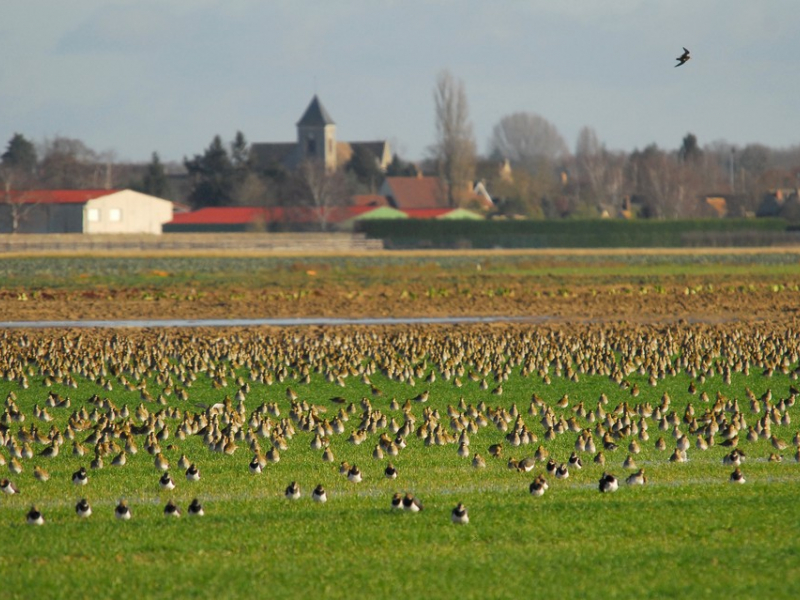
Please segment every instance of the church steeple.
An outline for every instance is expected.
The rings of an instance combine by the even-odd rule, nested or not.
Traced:
[[[321,160],[329,170],[333,170],[337,167],[336,150],[336,125],[316,95],[315,95],[301,118],[297,123],[298,143],[303,160]]]

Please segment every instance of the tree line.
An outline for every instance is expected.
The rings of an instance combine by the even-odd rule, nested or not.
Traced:
[[[485,155],[478,155],[464,83],[446,70],[437,76],[433,92],[435,108],[435,138],[423,160],[413,164],[395,155],[386,171],[381,170],[376,157],[364,146],[354,146],[351,158],[333,172],[311,162],[291,171],[280,165],[256,165],[246,136],[239,130],[228,143],[217,134],[203,151],[167,168],[155,151],[149,163],[132,165],[118,162],[113,152],[96,152],[77,139],[58,137],[36,144],[16,132],[0,158],[0,182],[4,191],[12,189],[58,188],[63,189],[128,187],[153,195],[184,202],[195,208],[210,206],[314,206],[321,215],[334,206],[347,204],[354,194],[377,192],[385,176],[423,173],[440,177],[446,202],[452,206],[469,205],[471,184],[484,180],[500,215],[539,218],[586,217],[623,214],[649,218],[708,217],[709,206],[700,200],[706,196],[723,196],[730,216],[754,214],[766,191],[800,187],[800,145],[780,150],[756,143],[740,147],[719,140],[701,146],[695,135],[687,132],[676,149],[663,149],[654,144],[628,152],[608,149],[591,126],[582,128],[572,150],[554,124],[531,110],[504,115],[493,128]]]
[[[478,156],[469,116],[464,84],[446,70],[439,74],[434,92],[437,140],[430,150],[432,165],[450,189],[464,189],[458,182],[475,178],[487,180],[499,213],[539,218],[615,216],[622,214],[650,218],[685,218],[714,216],[704,197],[725,197],[728,216],[747,216],[756,213],[766,191],[793,189],[794,202],[786,204],[781,216],[800,221],[797,192],[800,187],[800,145],[784,149],[774,149],[761,144],[749,144],[741,148],[720,140],[701,146],[693,133],[685,133],[677,149],[663,149],[654,144],[628,152],[610,150],[600,140],[594,129],[587,126],[581,129],[572,152],[554,124],[535,112],[523,111],[504,116],[493,128],[485,157]]]

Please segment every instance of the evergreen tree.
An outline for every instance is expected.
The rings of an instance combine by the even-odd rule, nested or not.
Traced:
[[[33,176],[36,170],[38,159],[36,150],[33,144],[21,134],[15,133],[9,141],[7,149],[1,156],[2,166],[8,170],[13,170],[20,178],[29,178]]]
[[[230,156],[233,167],[238,171],[245,171],[249,170],[250,163],[249,150],[249,145],[244,135],[241,131],[237,131],[234,141],[231,144],[231,152]]]
[[[202,155],[196,155],[192,160],[184,159],[184,163],[193,181],[193,186],[189,196],[190,203],[196,208],[208,206],[226,206],[232,204],[236,186],[236,171],[229,155],[218,134]]]
[[[148,165],[145,173],[140,183],[135,186],[137,190],[147,194],[161,198],[167,198],[169,191],[169,183],[162,163],[157,152],[153,152],[151,161]]]
[[[374,193],[377,189],[384,175],[379,166],[375,155],[366,147],[356,144],[353,148],[353,153],[349,161],[346,166],[346,171],[353,173],[360,184],[362,184],[370,193]]]
[[[415,176],[418,174],[418,170],[414,164],[409,162],[404,161],[395,153],[391,162],[388,166],[386,172],[386,176]]]

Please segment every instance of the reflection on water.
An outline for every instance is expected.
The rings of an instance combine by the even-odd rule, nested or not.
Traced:
[[[508,322],[521,322],[542,323],[551,319],[546,316],[527,316],[521,317],[499,316],[465,317],[396,317],[358,318],[329,318],[321,317],[299,318],[229,319],[217,319],[113,320],[53,321],[16,321],[0,322],[0,329],[88,328],[179,328],[222,327],[251,327],[262,326],[285,327],[311,326],[391,325],[461,324]]]

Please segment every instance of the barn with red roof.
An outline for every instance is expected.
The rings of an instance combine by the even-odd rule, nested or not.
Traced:
[[[0,191],[0,233],[141,233],[160,234],[164,223],[171,221],[173,216],[173,205],[170,201],[127,189],[103,189],[51,190],[20,190]]]

